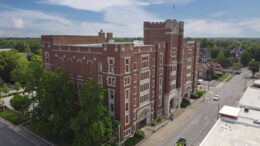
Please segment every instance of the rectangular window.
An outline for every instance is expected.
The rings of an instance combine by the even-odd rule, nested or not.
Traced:
[[[129,76],[128,76],[124,78],[124,86],[130,85],[131,81],[131,77]]]
[[[164,63],[163,62],[163,53],[161,51],[160,56],[160,64]]]
[[[134,95],[136,95],[137,91],[137,87],[135,85],[133,89]]]
[[[125,106],[125,111],[128,112],[129,112],[129,103],[126,103]]]
[[[114,104],[112,102],[110,105],[110,111],[113,112],[114,112]]]
[[[134,70],[137,70],[137,62],[134,62]]]
[[[142,65],[142,68],[146,68],[149,67],[149,56],[147,55],[143,56],[141,58]]]
[[[155,69],[152,70],[153,77],[155,77]]]
[[[134,108],[136,105],[136,98],[134,98],[133,103]]]
[[[163,77],[159,78],[159,86],[162,86],[162,78]]]
[[[126,89],[125,90],[125,100],[129,100],[130,96],[130,88]]]
[[[150,89],[150,83],[146,83],[141,85],[140,86],[140,92]]]
[[[135,73],[133,76],[134,83],[138,82],[137,81],[137,75]]]
[[[116,83],[116,78],[114,77],[108,76],[107,79],[107,85],[110,86],[115,87]]]
[[[148,79],[150,76],[150,72],[149,71],[147,72],[140,73],[140,80]]]
[[[163,75],[163,68],[160,68],[159,70],[159,74],[162,75]]]
[[[98,83],[103,84],[103,79],[102,75],[98,75]]]
[[[125,125],[128,125],[129,123],[129,115],[126,115],[125,118]],[[127,133],[126,135],[128,135]]]
[[[134,111],[133,114],[133,118],[135,121],[136,117],[136,111]]]
[[[49,62],[49,52],[45,52],[45,60],[48,65]]]
[[[131,72],[130,71],[130,58],[125,58],[125,73]]]
[[[140,104],[141,104],[149,100],[150,96],[149,92],[148,94],[141,96],[139,100]]]
[[[152,83],[152,88],[156,87],[155,86],[155,80],[153,80]]]
[[[108,58],[108,72],[110,73],[114,73],[114,58]]]
[[[98,66],[98,71],[102,71],[102,63],[99,63]]]
[[[153,89],[152,94],[152,98],[155,98],[155,91]]]

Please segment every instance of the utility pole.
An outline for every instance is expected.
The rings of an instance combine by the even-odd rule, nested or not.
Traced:
[[[118,146],[120,146],[121,145],[120,140],[120,123],[118,126]]]

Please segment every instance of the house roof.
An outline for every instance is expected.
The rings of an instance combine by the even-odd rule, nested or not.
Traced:
[[[204,67],[207,71],[212,65],[213,67],[215,72],[218,71],[220,70],[218,69],[222,66],[218,63],[214,62],[205,62],[207,63],[202,62],[204,63],[199,63],[199,67]]]

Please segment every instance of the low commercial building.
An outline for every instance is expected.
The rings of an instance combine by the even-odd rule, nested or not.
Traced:
[[[249,109],[256,110],[260,111],[260,80],[255,80],[253,86],[247,88],[247,89],[244,94],[240,100],[238,104],[239,107]]]
[[[258,146],[260,142],[260,137],[259,139],[260,131],[260,123],[257,123],[257,121],[260,121],[260,111],[250,110],[249,111],[245,109],[236,107],[225,106],[220,110],[219,115],[220,113],[220,118],[213,127],[204,139],[200,145],[201,146],[254,146]]]

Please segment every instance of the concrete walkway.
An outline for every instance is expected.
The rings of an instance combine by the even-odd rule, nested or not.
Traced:
[[[206,103],[208,99],[209,100],[215,95],[212,91],[208,91],[204,96],[206,97],[204,98],[202,97],[189,106],[184,110],[183,110],[176,115],[175,116],[173,120],[174,121],[167,120],[167,124],[166,124],[157,131],[155,133],[148,129],[150,128],[145,128],[143,129],[146,135],[146,138],[138,144],[136,145],[141,146],[157,146],[161,144],[166,138],[170,136],[170,134],[178,128],[188,119],[192,116],[194,112],[201,108],[201,105],[204,104],[204,99]]]

